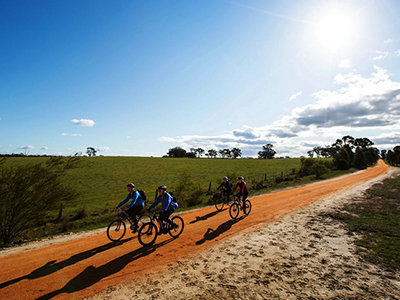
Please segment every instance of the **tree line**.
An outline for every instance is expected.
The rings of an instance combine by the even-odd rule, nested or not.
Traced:
[[[4,164],[6,158],[0,159],[0,246],[8,246],[18,239],[25,229],[37,226],[46,216],[47,212],[61,202],[67,202],[79,196],[70,186],[66,186],[62,180],[63,176],[71,169],[78,167],[80,158],[77,154],[70,157],[51,157],[44,163],[15,166],[8,166]],[[391,165],[400,165],[400,145],[388,151],[384,150],[380,151],[375,147],[373,142],[367,138],[354,138],[348,135],[338,139],[333,144],[323,147],[314,147],[308,154],[310,158],[302,158],[299,176],[305,176],[314,174],[318,178],[330,169],[336,169],[345,170],[350,168],[363,169],[376,163],[379,158],[385,159]],[[200,157],[204,155],[215,159],[218,155],[222,158],[237,158],[242,156],[240,148],[216,150],[212,148],[206,152],[203,148],[192,148],[189,153],[179,147],[169,149],[168,157]],[[259,159],[269,159],[274,158],[275,152],[272,144],[265,144],[258,153]],[[88,156],[96,156],[96,150],[92,147],[88,147]],[[180,181],[186,188],[190,173]],[[334,158],[329,160],[314,159],[313,156]]]
[[[357,138],[347,135],[341,139],[337,139],[333,144],[323,147],[318,146],[307,152],[310,158],[313,158],[314,156],[328,158],[333,158],[333,162],[334,168],[341,170],[347,170],[351,168],[363,169],[376,163],[380,156],[380,152],[378,148],[372,146],[375,144],[367,138]]]
[[[382,159],[386,159],[387,162],[392,165],[400,165],[400,145],[397,146],[392,149],[394,150],[387,150],[389,151],[383,150],[381,152]]]
[[[181,157],[195,158],[199,158],[204,155],[210,158],[217,158],[217,157],[225,159],[235,159],[241,157],[242,155],[241,149],[235,148],[230,149],[228,148],[216,150],[217,149],[210,149],[206,151],[201,148],[191,148],[189,152],[182,148],[178,146],[177,147],[171,148],[164,157],[183,158]],[[273,148],[273,144],[267,144],[262,147],[262,150],[258,152],[258,159],[271,159],[275,157],[276,152]]]

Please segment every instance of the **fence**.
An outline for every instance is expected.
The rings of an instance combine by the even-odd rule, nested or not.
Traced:
[[[276,182],[276,179],[279,178],[283,179],[294,175],[297,173],[297,169],[291,169],[293,170],[289,171],[284,172],[284,171],[272,173],[265,173],[260,175],[244,177],[247,184],[251,187],[260,183],[272,183]],[[212,182],[209,182],[209,186],[208,191],[212,191]]]

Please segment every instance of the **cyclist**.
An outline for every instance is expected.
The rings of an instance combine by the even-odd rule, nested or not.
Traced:
[[[179,226],[168,217],[177,209],[178,205],[178,203],[173,201],[173,197],[168,193],[166,191],[167,187],[165,185],[161,185],[158,187],[158,191],[159,195],[156,199],[151,205],[148,210],[150,211],[153,208],[159,203],[161,202],[162,206],[162,211],[160,217],[161,220],[166,222],[172,226],[172,228],[177,228],[175,227]],[[160,231],[161,234],[164,230],[164,228],[163,227]]]
[[[230,195],[232,192],[232,186],[233,186],[231,181],[227,176],[223,177],[223,181],[220,185],[216,190],[218,190],[223,187],[223,193],[226,197],[226,203],[227,205],[230,201]]]
[[[135,191],[134,187],[135,187],[133,183],[128,183],[127,186],[128,191],[128,195],[121,203],[116,206],[117,209],[124,204],[130,199],[132,199],[131,203],[129,204],[127,208],[125,208],[125,213],[130,217],[134,224],[134,225],[131,229],[133,233],[137,232],[138,230],[138,224],[137,217],[141,212],[144,206],[144,201],[138,191]]]
[[[243,208],[244,206],[244,201],[247,199],[248,195],[249,192],[245,180],[244,182],[244,178],[241,176],[239,177],[238,178],[238,182],[235,186],[232,192],[232,194],[233,194],[238,186],[240,189],[238,195],[239,196],[243,196],[242,203]],[[246,210],[244,207],[244,212],[246,215]]]

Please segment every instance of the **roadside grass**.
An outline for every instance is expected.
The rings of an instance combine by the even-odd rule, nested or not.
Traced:
[[[350,232],[355,233],[360,236],[355,242],[358,247],[359,254],[372,263],[383,266],[386,270],[394,272],[400,270],[400,177],[393,179],[387,179],[381,184],[376,184],[366,191],[365,196],[344,207],[344,212],[333,216],[338,219],[343,220],[346,224]]]
[[[261,185],[259,189],[251,190],[250,195],[259,194],[274,190],[318,181],[314,175],[299,178],[297,172],[300,167],[300,158],[264,160],[252,159],[204,159],[136,157],[82,157],[78,167],[69,171],[63,179],[66,184],[79,193],[79,197],[72,201],[62,204],[62,210],[60,215],[60,209],[49,211],[46,219],[35,227],[27,229],[20,241],[38,239],[67,232],[74,232],[99,228],[107,226],[112,220],[117,218],[118,214],[115,208],[127,195],[126,183],[133,181],[137,189],[145,190],[148,198],[145,204],[150,205],[156,196],[156,189],[161,184],[167,185],[169,191],[176,191],[184,182],[191,187],[192,191],[186,191],[179,200],[179,211],[213,205],[212,196],[207,194],[211,184],[211,190],[215,190],[222,181],[222,176],[228,176],[235,185],[237,176],[244,176],[249,187]],[[6,159],[5,166],[10,165],[45,163],[48,158],[44,157],[17,157]],[[323,175],[326,179],[355,171],[353,169],[348,171],[333,171]]]

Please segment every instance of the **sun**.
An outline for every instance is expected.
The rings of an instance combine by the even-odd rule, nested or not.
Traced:
[[[315,23],[315,28],[314,39],[315,43],[326,50],[332,52],[336,52],[341,49],[349,46],[353,37],[353,20],[343,12],[335,10],[320,16],[318,20]]]

